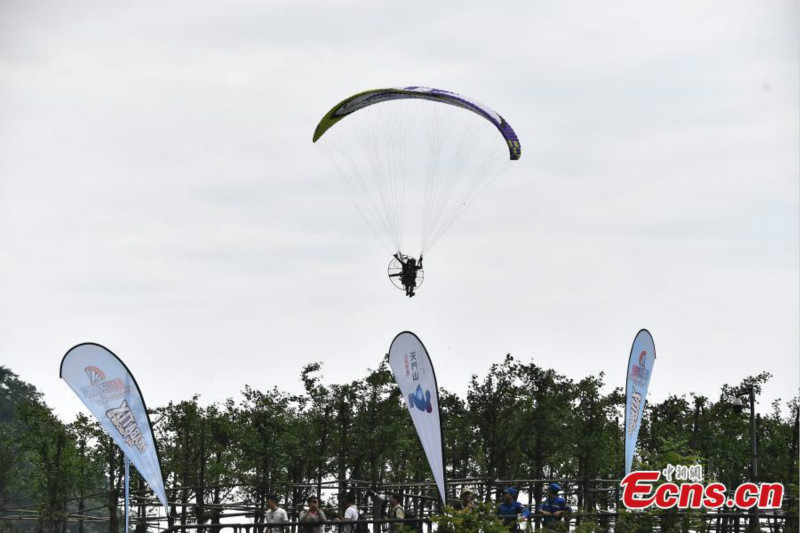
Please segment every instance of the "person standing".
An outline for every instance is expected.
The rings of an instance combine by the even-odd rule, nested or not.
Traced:
[[[286,511],[278,506],[278,497],[274,494],[269,494],[267,497],[267,506],[269,510],[266,513],[265,517],[268,524],[273,523],[284,523],[289,521]],[[288,533],[288,526],[280,526],[278,527],[271,527],[267,529],[268,533]]]
[[[530,517],[530,512],[528,508],[524,506],[516,500],[518,493],[517,489],[513,487],[506,487],[503,491],[502,502],[498,507],[497,514],[509,528],[512,533],[519,531],[519,522],[525,520]]]
[[[308,509],[301,512],[298,519],[300,533],[322,533],[323,529],[323,522],[326,521],[326,517],[324,513],[319,507],[319,499],[315,496],[311,496],[307,499]]]
[[[548,488],[548,494],[546,500],[538,507],[538,513],[544,516],[542,525],[546,529],[551,527],[571,512],[572,510],[563,497],[557,496],[562,489],[561,485],[557,483],[551,483]]]
[[[402,506],[402,495],[398,493],[392,493],[389,498],[390,502],[390,508],[388,516],[389,519],[406,519],[406,514],[405,510]],[[389,529],[389,533],[398,533],[402,523],[390,523]]]
[[[462,491],[460,497],[460,501],[455,503],[453,507],[456,510],[463,511],[467,511],[476,507],[476,504],[473,500],[473,494],[471,490],[466,489]]]
[[[333,520],[345,522],[341,529],[341,533],[356,533],[358,526],[352,523],[359,519],[360,514],[355,503],[356,499],[354,493],[347,493],[345,496],[346,509],[342,518],[337,517]],[[346,523],[350,521],[350,525]]]

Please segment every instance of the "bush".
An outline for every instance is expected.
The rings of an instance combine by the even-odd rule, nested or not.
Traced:
[[[465,511],[459,511],[449,507],[445,508],[444,514],[433,516],[432,520],[437,526],[437,533],[509,533],[509,529],[496,515],[497,511],[494,505],[490,503],[476,505],[476,507]]]

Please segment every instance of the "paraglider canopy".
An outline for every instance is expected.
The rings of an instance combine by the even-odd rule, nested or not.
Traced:
[[[356,207],[390,253],[399,253],[405,256],[424,256],[467,207],[510,162],[521,158],[521,144],[510,124],[491,108],[465,96],[446,90],[417,86],[365,90],[341,101],[323,116],[315,128],[313,139],[330,158],[351,189]],[[419,251],[414,250],[415,244],[403,241],[408,236],[418,240]]]
[[[426,87],[411,86],[402,88],[375,89],[361,92],[347,98],[332,108],[321,120],[316,127],[313,138],[313,142],[317,142],[328,129],[347,116],[357,111],[378,103],[394,100],[411,99],[423,99],[455,106],[469,110],[483,117],[496,126],[507,143],[511,160],[518,160],[521,156],[521,146],[516,134],[509,124],[498,114],[486,106],[454,92]]]

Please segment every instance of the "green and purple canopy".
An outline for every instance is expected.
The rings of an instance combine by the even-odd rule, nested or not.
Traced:
[[[323,136],[328,129],[347,116],[355,112],[372,105],[388,101],[404,99],[423,99],[455,106],[471,111],[481,116],[493,124],[499,131],[507,143],[511,160],[518,160],[521,156],[521,146],[517,135],[505,119],[488,107],[467,97],[449,91],[425,87],[412,86],[400,88],[392,88],[368,90],[354,95],[347,98],[332,108],[322,119],[316,127],[313,138],[313,143]]]

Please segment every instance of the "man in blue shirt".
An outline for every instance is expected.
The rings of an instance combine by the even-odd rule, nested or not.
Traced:
[[[566,500],[557,494],[563,489],[558,483],[551,483],[548,488],[548,495],[546,500],[540,505],[538,510],[539,514],[543,515],[543,527],[546,529],[551,527],[561,520],[564,516],[572,511],[571,507],[567,504]]]
[[[503,491],[502,503],[498,507],[497,515],[502,518],[504,523],[509,526],[510,532],[515,532],[519,531],[519,521],[526,519],[530,516],[530,511],[524,506],[516,500],[518,492],[514,487],[506,487]]]

